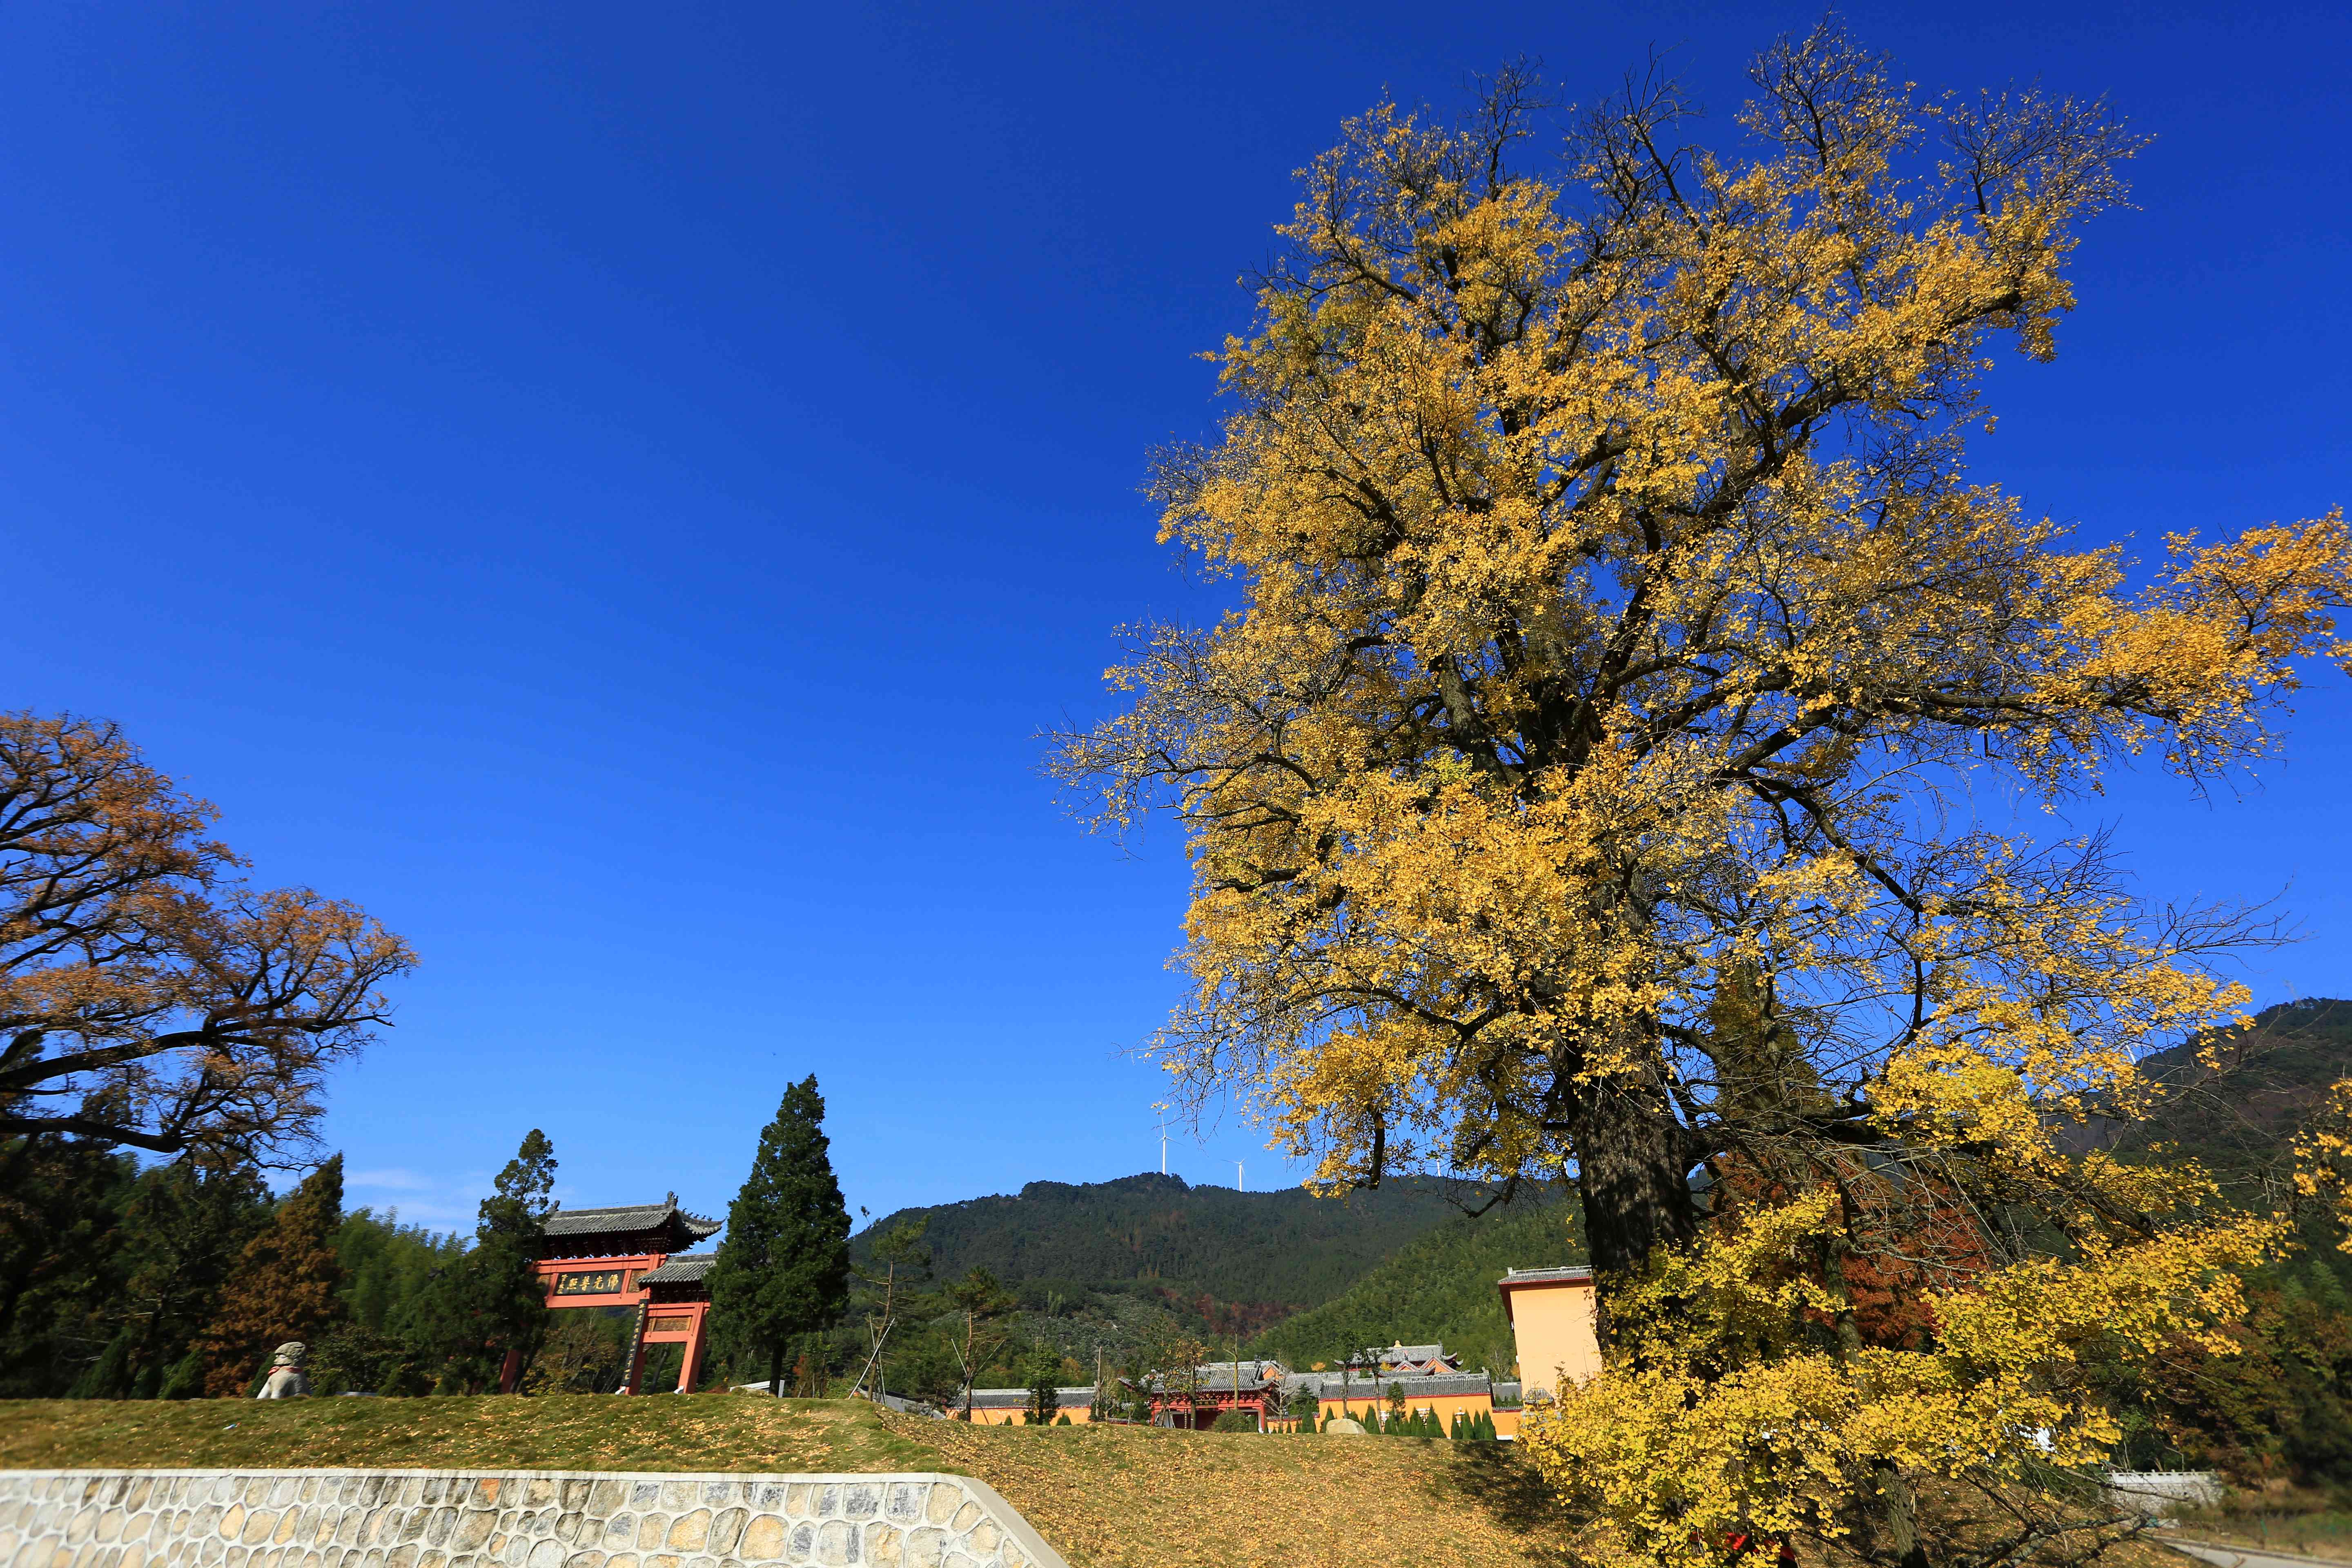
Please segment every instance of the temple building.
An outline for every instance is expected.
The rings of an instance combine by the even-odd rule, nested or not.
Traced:
[[[549,1310],[626,1309],[635,1311],[625,1376],[620,1393],[640,1394],[647,1345],[676,1342],[683,1346],[677,1391],[691,1392],[703,1369],[709,1301],[705,1278],[716,1260],[714,1256],[691,1254],[687,1249],[718,1233],[722,1222],[683,1211],[671,1192],[658,1204],[551,1212],[546,1218],[538,1271]],[[520,1372],[518,1356],[510,1354],[501,1380],[501,1390],[510,1393]]]
[[[1599,1374],[1602,1367],[1597,1339],[1593,1276],[1590,1267],[1573,1266],[1508,1271],[1497,1284],[1507,1318],[1514,1331],[1520,1375],[1530,1399],[1552,1398],[1562,1384],[1582,1383]]]
[[[1189,1379],[1159,1375],[1135,1386],[1150,1399],[1153,1425],[1207,1430],[1225,1411],[1241,1410],[1255,1416],[1261,1428],[1283,1416],[1290,1392],[1287,1370],[1276,1361],[1255,1360],[1208,1363],[1195,1368]]]
[[[1408,1345],[1398,1342],[1380,1353],[1380,1370],[1382,1375],[1408,1376],[1457,1374],[1463,1371],[1459,1353],[1446,1352],[1441,1343]]]
[[[1494,1379],[1487,1371],[1464,1371],[1461,1356],[1439,1344],[1396,1344],[1379,1353],[1377,1367],[1360,1364],[1334,1371],[1292,1374],[1287,1381],[1294,1394],[1300,1388],[1311,1389],[1317,1396],[1318,1419],[1344,1416],[1361,1420],[1378,1412],[1408,1415],[1425,1413],[1434,1416],[1440,1430],[1450,1430],[1454,1417],[1490,1416],[1499,1436],[1515,1436],[1518,1421],[1519,1384]]]
[[[971,1389],[969,1418],[974,1425],[1024,1425],[1029,1421],[1033,1394],[1026,1388]],[[1065,1416],[1073,1425],[1086,1425],[1093,1423],[1095,1391],[1094,1386],[1057,1387],[1055,1420]],[[965,1415],[964,1401],[950,1402],[947,1414],[959,1419]]]
[[[1379,1412],[1433,1415],[1440,1430],[1450,1430],[1454,1418],[1492,1417],[1498,1436],[1515,1436],[1518,1418],[1518,1384],[1495,1381],[1486,1371],[1464,1372],[1460,1356],[1437,1344],[1399,1345],[1381,1353],[1378,1362],[1334,1371],[1293,1372],[1273,1361],[1222,1362],[1197,1367],[1189,1381],[1159,1377],[1137,1390],[1150,1396],[1154,1425],[1206,1430],[1226,1411],[1238,1409],[1255,1416],[1261,1429],[1283,1426],[1305,1417],[1309,1395],[1318,1422],[1344,1415],[1360,1420]]]

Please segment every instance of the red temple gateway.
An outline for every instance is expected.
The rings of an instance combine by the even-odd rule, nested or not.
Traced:
[[[686,1250],[719,1231],[721,1222],[683,1211],[672,1192],[660,1204],[556,1211],[547,1215],[539,1274],[550,1310],[625,1307],[635,1309],[627,1373],[620,1393],[639,1394],[648,1343],[684,1343],[677,1390],[690,1393],[703,1368],[709,1299],[704,1280],[716,1258]],[[509,1355],[501,1388],[510,1393],[520,1373],[518,1355]]]

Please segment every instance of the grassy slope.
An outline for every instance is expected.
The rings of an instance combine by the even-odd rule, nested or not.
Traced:
[[[1350,1350],[1369,1345],[1440,1341],[1464,1355],[1464,1365],[1507,1375],[1517,1353],[1495,1284],[1507,1268],[1544,1267],[1580,1261],[1585,1257],[1571,1201],[1516,1204],[1475,1219],[1459,1217],[1411,1241],[1334,1300],[1280,1322],[1253,1341],[1252,1351],[1301,1369],[1319,1361],[1335,1363]]]
[[[530,1398],[315,1399],[300,1401],[0,1401],[0,1467],[14,1468],[487,1468],[686,1471],[749,1469],[801,1471],[938,1468],[939,1454],[883,1429],[871,1405],[848,1402],[775,1401],[755,1396],[630,1398],[574,1395]]]
[[[1003,1495],[1077,1568],[1526,1568],[1565,1561],[1557,1514],[1531,1471],[1508,1446],[1408,1439],[1202,1434],[1133,1427],[971,1427],[885,1416],[892,1429],[932,1442],[950,1456],[950,1469],[982,1478]]]
[[[1551,1510],[1514,1452],[1501,1447],[1414,1440],[1189,1434],[1141,1428],[977,1428],[888,1415],[859,1402],[772,1401],[754,1396],[632,1399],[572,1397],[373,1400],[0,1403],[0,1468],[487,1468],[751,1472],[936,1470],[973,1475],[998,1488],[1076,1568],[1221,1568],[1278,1562],[1305,1568],[1381,1568],[1403,1561],[1423,1568],[1511,1568],[1550,1562]]]

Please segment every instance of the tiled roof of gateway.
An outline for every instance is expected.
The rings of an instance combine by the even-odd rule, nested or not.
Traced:
[[[659,1267],[638,1276],[639,1284],[687,1283],[701,1281],[715,1265],[717,1258],[715,1255],[672,1256]]]
[[[722,1222],[680,1210],[673,1194],[662,1203],[586,1209],[559,1209],[547,1216],[543,1227],[545,1235],[555,1237],[592,1234],[647,1232],[661,1229],[673,1214],[677,1216],[682,1230],[690,1240],[700,1240],[719,1232]]]

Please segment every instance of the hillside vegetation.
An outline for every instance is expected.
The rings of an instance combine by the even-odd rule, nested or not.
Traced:
[[[1472,1218],[1459,1215],[1412,1240],[1335,1300],[1286,1320],[1258,1336],[1252,1351],[1297,1368],[1333,1363],[1365,1346],[1439,1342],[1463,1355],[1465,1369],[1486,1368],[1500,1377],[1516,1374],[1516,1349],[1496,1283],[1507,1269],[1556,1266],[1584,1261],[1576,1204],[1564,1193],[1551,1193]]]
[[[2265,1007],[2248,1026],[2150,1056],[2141,1066],[2166,1091],[2153,1117],[2113,1138],[2118,1152],[2145,1157],[2194,1157],[2221,1177],[2233,1196],[2251,1206],[2273,1210],[2284,1205],[2292,1161],[2291,1136],[2311,1116],[2334,1081],[2352,1075],[2352,1001],[2314,998]]]
[[[1180,1177],[1146,1173],[1097,1184],[1030,1183],[1016,1195],[992,1195],[885,1215],[852,1240],[858,1257],[867,1256],[877,1235],[905,1220],[921,1218],[936,1277],[951,1279],[978,1266],[1004,1282],[1049,1281],[1085,1290],[1146,1280],[1181,1296],[1294,1310],[1328,1301],[1410,1240],[1460,1215],[1441,1182],[1403,1181],[1336,1198],[1318,1198],[1297,1187],[1261,1192],[1190,1185]]]

